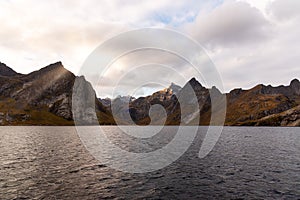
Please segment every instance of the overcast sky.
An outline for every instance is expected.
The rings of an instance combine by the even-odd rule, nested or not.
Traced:
[[[246,0],[242,1],[226,0],[211,0],[207,1],[195,0],[178,1],[174,0],[147,1],[135,0],[130,1],[112,0],[89,0],[85,1],[67,0],[40,1],[36,0],[1,0],[0,5],[0,19],[1,23],[0,38],[0,61],[8,65],[18,72],[27,73],[57,61],[62,61],[65,67],[76,74],[90,53],[104,41],[122,32],[145,27],[153,27],[166,28],[178,31],[193,38],[201,44],[217,68],[223,81],[225,92],[237,87],[250,88],[259,83],[278,85],[282,84],[287,85],[294,78],[300,78],[300,11],[300,0]],[[107,81],[103,91],[100,96],[110,96],[105,92],[114,88],[109,83],[117,73],[127,73],[129,56],[118,61],[110,72],[110,76],[105,77]],[[155,55],[159,59],[176,63],[175,68],[183,73],[189,74],[189,67],[176,58],[169,58],[171,55],[163,55],[148,51],[144,55]],[[175,76],[169,76],[165,84],[172,82],[183,84],[184,80]],[[151,76],[155,77],[164,76],[161,70],[156,69]],[[142,78],[150,75],[141,71],[137,74]],[[150,93],[152,88],[162,87],[151,83],[150,90],[143,93]],[[131,59],[140,58],[138,54]],[[148,90],[150,88],[144,86],[143,90]],[[140,91],[136,95],[144,95]],[[128,81],[128,87],[133,83]],[[117,92],[123,95],[121,89]]]

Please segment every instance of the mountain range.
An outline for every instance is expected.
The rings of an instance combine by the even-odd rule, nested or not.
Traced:
[[[182,124],[187,125],[207,125],[211,122],[212,104],[211,94],[216,94],[226,100],[226,112],[225,125],[236,126],[300,126],[300,84],[299,80],[295,79],[291,81],[290,85],[273,87],[260,84],[248,90],[239,89],[235,89],[223,95],[216,87],[210,88],[205,88],[194,77],[190,80],[182,87],[172,83],[169,87],[154,93],[148,96],[136,98],[128,96],[111,99],[107,98],[103,99],[97,98],[96,94],[91,85],[84,77],[78,77],[63,67],[61,62],[51,64],[39,70],[26,74],[21,74],[16,72],[11,68],[0,62],[0,125],[74,125],[72,105],[72,97],[75,80],[80,80],[81,85],[80,88],[84,92],[83,101],[95,102],[96,120],[102,125],[127,124],[135,123],[139,125],[157,124],[176,125]],[[150,117],[149,112],[152,105],[159,105],[165,108],[165,113],[157,113]],[[199,106],[200,110],[200,120],[194,115],[195,105]],[[91,112],[90,109],[83,105],[75,112]],[[89,121],[94,120],[87,117],[83,119],[86,125]],[[184,102],[188,102],[186,105],[180,105],[180,99],[184,99]],[[192,87],[193,94],[187,88]],[[161,121],[164,116],[166,121]],[[190,97],[194,94],[195,98]]]

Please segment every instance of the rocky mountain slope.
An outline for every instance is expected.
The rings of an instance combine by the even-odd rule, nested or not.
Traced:
[[[2,65],[0,73],[3,76],[0,76],[0,124],[7,125],[73,125],[72,106],[72,90],[76,76],[64,68],[61,62],[57,62],[49,65],[37,71],[24,75],[19,74],[15,72],[10,68],[5,65]],[[105,124],[108,123],[114,123],[109,116],[111,116],[105,108],[97,100],[97,110],[99,115],[103,115],[101,123]]]
[[[300,126],[300,106],[297,106],[283,112],[277,114],[273,114],[262,118],[257,121],[254,125],[257,126]]]
[[[259,85],[249,90],[236,89],[230,92],[227,96],[228,103],[227,112],[227,116],[226,121],[228,125],[254,125],[252,124],[260,125],[255,123],[260,119],[269,115],[280,113],[287,110],[299,105],[300,99],[299,91],[300,87],[300,82],[297,80],[293,80],[289,86],[280,86],[276,87],[261,85]]]
[[[124,124],[131,124],[125,120],[128,119],[127,113],[129,112],[132,119],[135,123],[142,125],[146,125],[153,121],[160,121],[159,117],[157,118],[150,119],[149,110],[152,105],[159,104],[166,110],[167,115],[166,124],[171,125],[179,125],[182,120],[182,115],[178,98],[187,98],[182,101],[194,105],[198,103],[200,111],[200,119],[192,119],[195,107],[185,105],[184,110],[186,113],[185,119],[189,117],[187,125],[194,125],[198,124],[202,125],[206,125],[210,124],[211,116],[211,94],[216,94],[221,97],[225,95],[227,108],[225,121],[225,125],[261,126],[264,125],[285,126],[294,125],[299,126],[300,115],[295,114],[300,103],[300,84],[299,80],[295,79],[291,82],[289,86],[281,86],[275,87],[262,85],[258,85],[249,90],[235,89],[228,93],[227,94],[221,94],[219,90],[214,87],[210,89],[203,87],[194,77],[181,89],[176,90],[177,96],[175,96],[171,88],[173,84],[168,88],[154,93],[146,97],[141,97],[125,103],[119,100],[118,98],[112,101],[112,104],[114,108],[114,115],[122,119]],[[184,91],[189,84],[193,89],[198,99],[192,99],[192,94],[186,94]],[[276,119],[276,123],[266,122],[264,119],[272,120],[278,113],[280,117]],[[291,111],[293,113],[292,117],[289,117]],[[268,116],[273,116],[272,118],[268,118]]]
[[[4,76],[9,77],[19,75],[21,74],[19,74],[9,67],[5,65],[7,64],[5,64],[0,62],[0,76]]]
[[[41,69],[25,75],[16,72],[4,64],[0,62],[0,125],[74,125],[72,111],[76,111],[84,124],[89,124],[97,122],[104,125],[109,124],[131,124],[135,123],[139,125],[155,124],[180,125],[208,125],[211,120],[212,107],[211,98],[212,94],[221,100],[220,103],[226,99],[227,110],[226,114],[225,125],[264,126],[299,126],[300,84],[299,80],[295,79],[291,81],[290,85],[274,87],[262,85],[258,85],[249,90],[235,89],[226,94],[222,94],[217,88],[205,88],[194,78],[187,82],[182,88],[173,83],[169,87],[145,97],[134,98],[129,96],[121,97],[114,99],[97,99],[91,84],[82,77],[77,77],[69,71],[64,68],[61,62],[57,62],[49,65]],[[89,104],[78,101],[77,107],[72,110],[72,98],[74,82],[76,84],[80,83],[77,88],[82,92],[82,99]],[[217,106],[215,112],[221,111],[221,106]],[[96,116],[93,111],[93,105],[96,110]],[[198,107],[200,111],[200,120],[199,118]]]

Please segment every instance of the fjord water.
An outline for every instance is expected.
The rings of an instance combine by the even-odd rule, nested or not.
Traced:
[[[194,142],[187,152],[177,161],[165,168],[154,172],[138,174],[125,173],[109,168],[95,160],[84,147],[79,138],[74,127],[1,127],[0,132],[0,199],[142,199],[146,198],[155,199],[210,199],[215,198],[222,199],[226,198],[235,199],[300,199],[300,128],[240,127],[225,127],[218,142],[211,153],[201,160],[197,156],[207,127],[200,127]],[[161,147],[169,142],[176,132],[176,127],[165,127],[157,138],[136,140],[130,137],[124,140],[120,135],[120,130],[116,127],[108,126],[103,128],[111,140],[124,149],[137,152],[152,151]]]

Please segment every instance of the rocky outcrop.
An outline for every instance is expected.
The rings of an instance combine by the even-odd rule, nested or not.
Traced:
[[[219,123],[224,118],[222,114],[224,107],[225,99],[227,109],[225,125],[251,125],[286,126],[299,126],[300,81],[294,78],[288,86],[267,86],[260,84],[248,90],[235,89],[226,94],[222,94],[216,87],[205,88],[194,77],[181,87],[173,83],[168,87],[145,97],[134,98],[129,96],[119,97],[112,99],[97,99],[93,86],[83,77],[77,77],[65,68],[61,62],[56,62],[41,69],[25,75],[17,73],[4,64],[0,62],[0,125],[18,125],[22,124],[37,125],[73,125],[74,113],[79,118],[75,119],[84,125],[97,123],[104,124],[121,124],[158,125],[162,123],[169,125],[207,125],[211,123],[212,113],[220,117]]]
[[[225,123],[227,125],[254,125],[261,119],[267,116],[284,112],[298,105],[300,101],[299,90],[299,82],[297,79],[293,80],[289,86],[282,86],[274,87],[270,86],[258,85],[249,90],[235,89],[227,94],[222,94],[215,86],[210,89],[203,87],[194,77],[182,88],[178,88],[175,95],[170,89],[172,86],[163,90],[156,92],[149,96],[145,97],[141,97],[129,103],[129,110],[132,120],[139,124],[146,124],[150,122],[149,111],[152,105],[158,104],[163,106],[167,114],[167,119],[166,124],[179,124],[184,119],[184,123],[191,122],[198,124],[207,125],[211,123],[211,112],[222,114],[225,104],[227,108]],[[126,106],[119,106],[119,110],[125,113],[129,111]],[[199,115],[199,114],[195,111],[199,108],[200,109],[200,122],[192,118]],[[212,98],[213,96],[215,110],[212,112]],[[187,91],[188,86],[194,90]],[[181,97],[181,106],[178,101]],[[200,107],[191,106],[198,104]],[[286,125],[283,121],[280,125]],[[180,107],[186,108],[181,111]],[[197,98],[192,98],[195,94]],[[219,122],[223,121],[220,117]]]
[[[181,87],[176,85],[173,82],[169,87],[162,90],[156,92],[146,97],[141,97],[130,102],[129,107],[130,107],[129,111],[130,115],[134,122],[142,125],[151,123],[157,125],[163,121],[157,116],[160,111],[165,110],[167,118],[166,121],[167,124],[180,125],[180,116],[177,116],[177,111],[179,107],[178,100],[177,98],[181,90]],[[149,112],[152,106],[157,105],[155,104],[162,106],[158,108],[162,109],[161,110],[157,109],[158,107],[153,107],[152,112],[157,111],[157,115],[151,115],[156,117],[154,118],[149,117]],[[159,124],[162,125],[164,124]]]
[[[109,109],[110,109],[111,103],[111,99],[110,98],[106,98],[102,99],[100,98],[98,99],[103,105],[104,106]]]
[[[76,77],[73,73],[64,68],[61,62],[56,62],[41,69],[25,75],[22,75],[15,72],[11,72],[7,66],[5,73],[11,76],[0,76],[0,102],[3,105],[0,111],[6,114],[6,119],[2,119],[3,123],[12,124],[36,124],[50,124],[48,125],[65,124],[69,125],[73,123],[72,104],[72,98],[73,88]],[[86,95],[85,98],[90,98],[95,102],[97,114],[100,116],[106,109],[101,107],[101,103],[96,99],[95,92],[93,96]],[[88,85],[92,88],[90,84],[83,78],[81,83]],[[44,115],[44,120],[39,118]],[[106,112],[105,115],[109,115]]]
[[[290,87],[294,94],[299,95],[300,95],[300,81],[297,79],[293,79],[290,84]]]
[[[194,77],[182,88],[173,83],[167,88],[154,93],[148,96],[135,99],[131,97],[120,97],[106,102],[107,108],[110,108],[110,102],[113,106],[113,111],[114,117],[118,118],[121,124],[131,124],[133,122],[140,125],[146,125],[154,120],[161,122],[156,115],[156,119],[151,119],[149,115],[152,106],[157,104],[162,106],[168,116],[165,124],[174,125],[178,125],[182,123],[188,125],[210,125],[212,113],[214,111],[216,120],[215,124],[221,124],[225,117],[225,125],[255,125],[261,119],[267,116],[284,112],[298,105],[300,101],[299,94],[299,82],[297,79],[293,80],[289,86],[282,86],[274,87],[270,86],[258,85],[249,90],[235,89],[227,94],[222,94],[216,87],[208,88],[203,87]],[[227,108],[226,119],[223,112],[226,106]],[[212,110],[212,101],[214,101],[214,110]],[[285,125],[283,121],[280,125]],[[200,121],[199,118],[199,111],[200,109]],[[190,90],[187,88],[193,88]],[[99,100],[104,102],[104,100]]]
[[[255,126],[300,126],[300,106],[296,106],[296,107],[290,109],[283,112],[277,114],[273,114],[262,118],[258,120],[255,124]]]
[[[49,111],[56,115],[68,120],[72,120],[71,106],[71,102],[70,100],[75,77],[73,74],[64,68],[61,62],[57,62],[43,68],[39,70],[26,75],[18,75],[17,81],[14,77],[6,79],[6,83],[0,86],[0,95],[9,98],[13,99],[19,102],[19,106],[24,108],[29,107],[45,107],[49,108]]]
[[[89,82],[87,82],[83,76],[76,78],[74,86],[74,92],[72,97],[72,101],[73,107],[72,111],[77,124],[80,125],[85,125],[98,124],[98,121],[96,113],[96,106],[95,101],[96,95],[94,90],[92,86]]]
[[[290,85],[286,86],[281,85],[276,87],[272,87],[271,85],[266,86],[261,84],[261,85],[257,86],[259,87],[258,93],[263,94],[270,94],[268,95],[277,94],[281,94],[286,96],[290,98],[291,99],[298,98],[298,95],[300,95],[300,83],[298,79],[295,79],[291,81]]]

